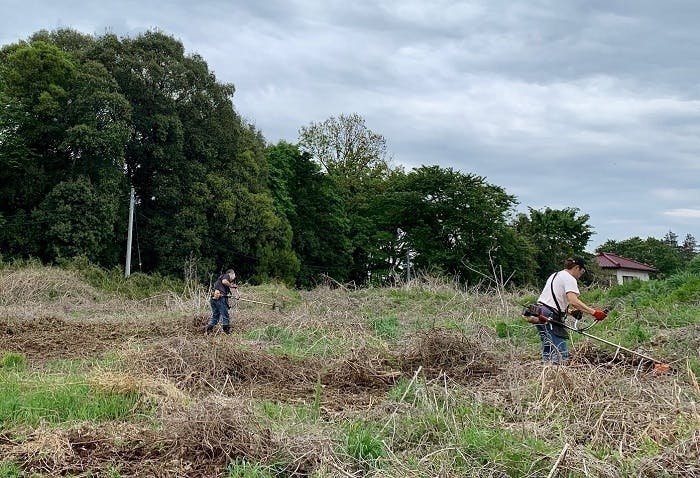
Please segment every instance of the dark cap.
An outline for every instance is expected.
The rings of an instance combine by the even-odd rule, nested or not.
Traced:
[[[585,260],[581,257],[576,256],[571,258],[567,259],[566,263],[566,267],[567,269],[571,268],[576,265],[580,266],[582,268],[586,268],[586,264]]]

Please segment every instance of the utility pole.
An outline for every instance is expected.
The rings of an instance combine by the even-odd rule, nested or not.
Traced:
[[[134,210],[135,196],[135,192],[133,186],[131,187],[130,198],[129,215],[128,230],[127,245],[126,256],[125,273],[125,277],[129,277],[131,269],[131,258],[132,242],[133,222]]]

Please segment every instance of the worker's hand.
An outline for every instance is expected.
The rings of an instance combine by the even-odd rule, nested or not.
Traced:
[[[606,311],[596,309],[593,314],[593,318],[594,316],[595,320],[600,321],[604,320],[607,316],[607,315]]]

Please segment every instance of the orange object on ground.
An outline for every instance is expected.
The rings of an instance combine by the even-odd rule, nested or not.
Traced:
[[[663,363],[655,363],[654,367],[653,368],[653,374],[656,375],[660,375],[666,373],[670,370],[670,368],[669,364]]]

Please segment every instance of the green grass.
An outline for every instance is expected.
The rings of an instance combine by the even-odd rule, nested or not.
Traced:
[[[537,333],[535,328],[524,320],[518,317],[519,318],[507,321],[499,320],[494,324],[494,328],[499,338],[507,338],[511,339],[516,338],[521,339],[526,338],[529,342],[533,335],[537,338]]]
[[[688,359],[688,365],[691,371],[697,380],[700,380],[700,358],[692,357]]]
[[[399,337],[400,333],[400,325],[397,317],[393,315],[388,316],[378,317],[374,318],[370,317],[367,323],[377,337],[385,339],[395,339]]]
[[[506,475],[514,477],[527,476],[537,476],[552,466],[552,460],[546,457],[555,455],[555,448],[545,442],[524,434],[501,428],[499,424],[503,422],[506,416],[503,411],[489,404],[476,402],[465,403],[463,398],[444,399],[435,401],[434,397],[426,396],[416,404],[416,408],[409,414],[397,420],[396,428],[393,432],[393,451],[410,450],[418,443],[430,449],[449,447],[460,451],[454,457],[455,472],[458,468],[468,475],[476,467],[484,466],[491,470],[499,470]],[[441,463],[435,463],[435,467],[440,467]]]
[[[650,329],[650,328],[638,322],[631,322],[627,327],[621,330],[620,344],[628,348],[634,348],[647,342],[654,334]]]
[[[117,368],[120,363],[120,357],[115,353],[107,353],[98,358],[72,359],[55,359],[50,361],[45,364],[44,368],[45,372],[77,375],[82,374],[94,369],[105,370],[113,370]]]
[[[139,410],[142,398],[137,394],[110,393],[94,389],[82,376],[72,375],[54,375],[34,373],[24,374],[0,371],[0,422],[5,427],[24,425],[35,426],[43,421],[53,424],[85,420],[99,422],[110,420],[128,420],[134,412]]]
[[[12,352],[8,352],[3,354],[0,358],[0,369],[5,369],[22,370],[26,369],[26,358],[23,354],[19,353]]]
[[[625,303],[631,306],[640,308],[651,307],[657,309],[683,304],[700,305],[700,273],[687,271],[672,275],[664,280],[634,281],[624,284],[615,286],[605,291],[601,290],[586,292],[583,296],[584,301],[593,299],[612,302],[618,299],[623,299]]]
[[[273,423],[277,425],[288,423],[304,423],[308,424],[315,423],[319,417],[319,410],[316,406],[315,402],[311,404],[294,405],[281,402],[277,402],[266,400],[258,403],[258,408],[262,414],[266,417]]]
[[[318,357],[327,357],[336,355],[346,348],[339,339],[334,338],[324,330],[298,330],[294,331],[275,325],[269,325],[265,327],[251,330],[245,336],[250,339],[271,342],[269,349],[271,353],[301,359],[313,356]]]
[[[19,464],[9,461],[2,461],[0,464],[0,478],[18,478],[22,476],[22,470]]]
[[[495,427],[480,425],[466,427],[458,436],[457,445],[462,451],[462,456],[468,456],[482,465],[497,464],[510,477],[532,476],[533,472],[544,472],[551,467],[551,460],[538,460],[537,458],[552,451],[545,443],[534,438],[515,434],[513,432]]]
[[[156,273],[150,274],[135,272],[128,277],[124,277],[124,271],[120,268],[116,267],[108,270],[93,264],[85,257],[77,257],[72,259],[59,261],[59,266],[64,269],[74,271],[86,282],[92,286],[104,292],[128,299],[138,300],[152,297],[158,294],[171,291],[182,292],[186,286],[182,280],[171,277],[167,277]]]
[[[400,378],[389,392],[388,396],[389,400],[398,402],[403,401],[409,403],[414,402],[417,397],[418,388],[423,385],[410,380],[406,378]]]
[[[371,424],[360,422],[353,422],[348,425],[346,434],[345,445],[345,452],[351,457],[362,467],[367,469],[376,466],[377,460],[385,454],[384,445],[378,435],[376,427]]]
[[[269,469],[272,468],[254,463],[251,463],[243,459],[238,459],[234,462],[230,463],[227,469],[227,473],[226,478],[273,478],[278,475],[273,474],[274,470]]]
[[[247,290],[254,290],[258,294],[263,297],[262,301],[273,303],[277,306],[281,307],[283,311],[288,308],[292,308],[302,303],[302,298],[301,293],[297,290],[288,288],[287,284],[276,282],[269,282],[263,284],[243,287],[241,292],[244,297]]]

